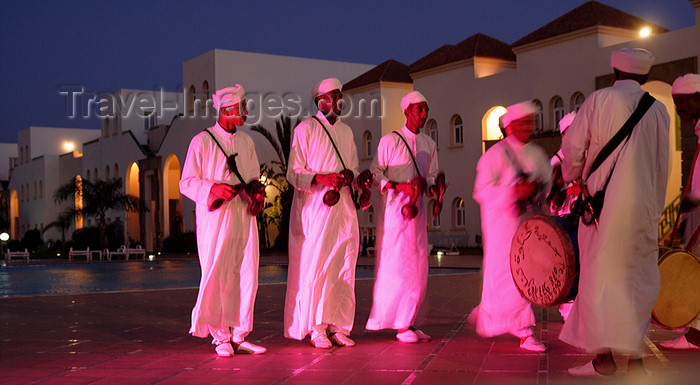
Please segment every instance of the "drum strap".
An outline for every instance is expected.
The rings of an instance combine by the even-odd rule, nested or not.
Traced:
[[[226,158],[226,162],[230,169],[238,177],[240,181],[244,184],[246,183],[244,179],[241,175],[237,167],[236,163],[235,158],[239,153],[235,153],[232,155],[228,155],[222,146],[213,134],[212,132],[207,129],[203,130],[208,133],[222,152]]]
[[[347,168],[337,147],[332,137],[327,129],[325,125],[319,118],[314,115],[312,118],[316,120],[320,124],[327,135],[342,165],[343,169],[347,169]],[[355,205],[358,209],[359,205],[357,202],[357,194],[354,190],[351,182],[348,186],[350,190],[352,199]]]
[[[419,177],[422,177],[415,158],[411,149],[404,137],[397,131],[393,131],[393,133],[397,135],[399,137],[406,147],[411,157],[414,166],[417,173]]]
[[[647,91],[642,97],[636,109],[620,129],[609,141],[598,154],[594,160],[592,165],[588,173],[587,180],[597,169],[620,144],[625,139],[629,139],[634,128],[651,106],[656,100]]]
[[[609,141],[597,155],[586,178],[587,180],[623,141],[627,142],[631,136],[634,128],[651,106],[656,100],[647,92],[644,93],[636,109],[620,129]],[[617,157],[616,157],[602,189],[598,191],[604,195],[613,173],[617,162]]]

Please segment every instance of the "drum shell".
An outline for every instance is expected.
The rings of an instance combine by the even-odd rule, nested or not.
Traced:
[[[553,306],[571,300],[576,296],[578,289],[578,274],[579,270],[577,237],[575,229],[567,230],[567,219],[557,217],[534,216],[521,224],[513,238],[510,256],[511,271],[515,285],[526,300],[531,303],[540,306]]]
[[[656,324],[668,329],[677,329],[686,326],[696,319],[700,311],[700,262],[696,256],[681,249],[674,249],[662,247],[659,251],[659,258],[658,262],[661,281],[660,293],[652,312],[652,318]]]

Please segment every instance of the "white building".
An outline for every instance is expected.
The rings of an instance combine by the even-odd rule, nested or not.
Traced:
[[[481,243],[480,207],[472,198],[477,161],[487,147],[500,138],[500,130],[495,129],[495,136],[487,130],[487,121],[497,122],[497,109],[528,99],[535,99],[542,108],[537,123],[537,141],[552,155],[560,145],[557,123],[564,114],[577,109],[594,90],[611,85],[614,79],[610,63],[610,52],[625,47],[641,47],[650,50],[656,58],[649,82],[643,87],[666,105],[672,117],[676,115],[670,93],[671,84],[676,77],[691,72],[697,73],[700,54],[700,24],[673,32],[597,2],[589,2],[575,9],[510,45],[482,34],[476,34],[457,44],[442,46],[409,66],[413,88],[401,84],[402,93],[393,96],[381,91],[386,87],[380,78],[346,92],[371,92],[389,109],[398,107],[402,96],[410,90],[418,90],[428,99],[430,111],[425,130],[438,143],[439,165],[445,172],[449,186],[444,199],[444,209],[438,221],[427,223],[430,242],[437,246],[475,246]],[[681,183],[681,165],[680,128],[673,125],[671,129],[672,172],[668,188],[667,204],[679,195]],[[377,118],[355,120],[352,125],[355,130],[358,149],[369,152],[366,133],[371,134],[373,147],[377,145],[374,135],[379,132]],[[683,152],[683,158],[691,157],[696,140],[691,127],[684,127],[683,135],[689,137],[690,152]],[[691,0],[688,9],[699,16],[700,0]],[[649,37],[639,37],[643,26],[652,29]],[[402,127],[402,121],[391,123],[390,131]],[[352,86],[372,71],[347,84]],[[388,131],[382,124],[381,134]]]
[[[413,89],[421,91],[429,101],[430,115],[425,130],[438,143],[439,161],[449,184],[440,220],[428,223],[430,242],[439,247],[480,245],[481,229],[478,204],[471,198],[476,164],[483,151],[499,138],[499,129],[489,130],[489,122],[497,121],[498,108],[532,98],[541,104],[536,141],[552,154],[561,143],[556,125],[562,115],[577,108],[594,90],[613,84],[613,74],[609,64],[610,52],[625,47],[647,47],[657,58],[645,88],[666,104],[673,117],[675,113],[670,96],[670,85],[677,76],[697,71],[700,54],[700,0],[689,0],[688,11],[696,13],[696,25],[672,32],[597,2],[588,2],[511,44],[478,33],[454,45],[444,45],[409,66],[390,60],[376,66],[361,64],[234,51],[213,50],[183,63],[183,92],[156,95],[157,91],[119,90],[112,94],[125,108],[109,109],[100,130],[78,130],[31,127],[18,134],[18,161],[10,180],[12,238],[19,238],[27,229],[38,228],[55,219],[57,211],[50,196],[57,186],[78,175],[89,180],[119,177],[125,181],[125,191],[144,200],[150,211],[143,214],[110,213],[111,219],[120,218],[126,225],[125,241],[136,241],[151,251],[159,248],[178,214],[184,218],[184,230],[194,230],[194,203],[180,196],[178,182],[190,139],[216,120],[206,102],[214,90],[239,83],[245,87],[249,99],[250,125],[260,124],[271,130],[280,114],[302,117],[314,112],[310,88],[322,78],[333,76],[344,82],[349,101],[343,117],[353,129],[362,169],[368,167],[381,136],[402,126],[404,118],[399,106],[400,98]],[[667,200],[670,204],[680,191],[682,169],[687,173],[696,141],[691,126],[670,127],[673,159]],[[260,161],[268,164],[277,157],[263,137],[244,126],[254,140]],[[77,153],[59,149],[64,137],[85,131],[85,137],[74,136]],[[371,233],[373,212],[360,213],[360,226]],[[651,35],[642,39],[639,34],[643,26],[651,27]],[[164,106],[177,107],[158,111],[161,101]],[[58,238],[58,234],[47,232],[47,238]]]

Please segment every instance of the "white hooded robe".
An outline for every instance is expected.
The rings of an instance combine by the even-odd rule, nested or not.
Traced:
[[[311,184],[315,174],[336,173],[342,171],[343,167],[323,127],[314,118],[308,118],[295,127],[288,165],[287,179],[295,188],[291,212],[289,234],[289,265],[284,316],[284,337],[302,340],[317,325],[332,325],[347,335],[352,330],[355,312],[355,271],[359,246],[359,230],[356,210],[347,185],[340,190],[340,201],[330,208],[323,203],[324,194],[330,188],[319,183]],[[359,166],[357,152],[351,128],[339,119],[332,126],[320,112],[315,115],[324,123],[340,152],[345,164],[357,178]]]
[[[519,182],[518,171],[527,172],[529,181],[538,181],[543,186],[536,200],[543,203],[546,192],[550,190],[551,168],[548,159],[542,149],[533,143],[523,144],[511,135],[497,143],[483,154],[478,163],[473,197],[480,205],[484,247],[482,301],[469,317],[469,321],[476,324],[477,333],[485,338],[508,333],[522,337],[527,336],[523,330],[535,324],[535,319],[531,304],[523,298],[515,285],[510,268],[510,252],[512,240],[520,224],[531,216],[542,212],[541,208],[530,206],[525,213],[520,213],[515,194],[515,185]]]
[[[387,328],[400,330],[414,325],[427,288],[428,272],[428,258],[427,219],[424,195],[417,200],[418,214],[415,218],[408,220],[404,219],[401,213],[402,206],[410,201],[410,197],[386,187],[388,182],[409,183],[418,175],[406,145],[394,132],[381,137],[378,147],[377,154],[370,167],[379,186],[379,200],[377,205],[376,252],[377,258],[372,310],[366,326],[370,330],[377,330]],[[398,131],[408,143],[411,152],[414,156],[421,176],[426,179],[428,186],[434,185],[438,170],[437,150],[434,141],[424,133],[415,134],[404,126]]]
[[[635,109],[644,92],[635,80],[620,80],[610,87],[596,91],[587,98],[563,139],[562,149],[564,154],[562,169],[565,180],[570,181],[582,176],[587,177],[588,189],[592,194],[602,189],[616,157],[617,162],[607,189],[598,227],[579,224],[580,269],[579,290],[570,314],[561,331],[560,339],[589,353],[598,353],[607,349],[637,355],[644,352],[644,337],[649,325],[651,312],[659,293],[660,281],[658,266],[658,224],[664,205],[668,174],[669,128],[669,117],[663,104],[657,100],[634,129],[628,143],[622,143],[589,178],[588,172],[595,157],[612,136],[619,130]]]
[[[259,161],[251,137],[240,130],[233,134],[226,132],[218,123],[209,129],[226,151],[225,155],[206,131],[199,133],[190,142],[179,185],[181,192],[196,203],[196,228],[199,259],[202,273],[197,300],[192,312],[190,333],[199,337],[207,337],[210,328],[232,328],[236,336],[243,337],[252,330],[254,306],[258,283],[259,248],[256,218],[248,214],[247,203],[240,194],[213,211],[209,211],[207,203],[211,187],[216,183],[235,185],[241,182],[228,168],[225,157],[237,152],[236,163],[245,183],[260,177]]]

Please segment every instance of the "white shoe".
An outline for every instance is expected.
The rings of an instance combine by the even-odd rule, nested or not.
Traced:
[[[581,377],[603,379],[609,379],[614,377],[614,374],[609,375],[605,375],[598,372],[593,365],[592,361],[591,361],[584,365],[570,368],[566,371],[571,375],[577,377]]]
[[[264,354],[267,350],[266,348],[246,341],[243,341],[239,343],[233,343],[234,349],[235,347],[235,352],[239,353],[248,354]]]
[[[533,336],[529,336],[521,338],[520,344],[520,348],[530,351],[537,352],[545,352],[547,349],[545,345]]]
[[[228,341],[217,345],[215,349],[218,356],[221,357],[232,357],[234,354],[234,350],[232,344]]]
[[[330,341],[334,344],[340,346],[347,347],[351,347],[355,346],[355,342],[347,336],[339,332],[335,332],[330,338]]]
[[[332,347],[332,343],[331,342],[325,334],[320,334],[314,338],[311,339],[311,343],[315,348],[322,349],[328,349]]]
[[[668,341],[660,342],[659,345],[663,348],[669,350],[682,350],[695,351],[700,350],[699,346],[694,345],[687,341],[685,335],[683,335],[676,339]]]
[[[419,341],[424,342],[430,341],[431,340],[431,336],[428,335],[418,329],[412,329],[412,330],[419,340]]]
[[[419,338],[417,334],[413,331],[409,329],[403,332],[398,332],[396,336],[396,338],[399,342],[406,343],[415,343],[419,341]]]
[[[570,302],[566,302],[559,305],[559,312],[565,322],[567,320],[573,306],[573,301],[568,301]]]

